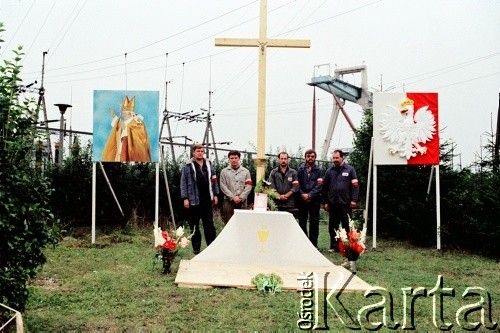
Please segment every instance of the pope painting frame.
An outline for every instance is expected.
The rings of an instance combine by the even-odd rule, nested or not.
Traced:
[[[94,90],[93,95],[93,162],[158,162],[159,158],[158,144],[159,140],[159,91],[104,90]],[[127,128],[127,134],[120,133],[120,128]],[[122,144],[126,138],[121,139],[125,135],[130,143]],[[131,152],[129,156],[123,152]]]

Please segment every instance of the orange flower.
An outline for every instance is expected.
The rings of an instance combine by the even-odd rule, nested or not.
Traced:
[[[349,240],[351,243],[354,242],[358,242],[361,238],[361,233],[358,232],[354,229],[352,229],[349,233]]]

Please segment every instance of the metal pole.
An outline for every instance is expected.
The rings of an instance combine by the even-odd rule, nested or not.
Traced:
[[[159,221],[159,163],[155,163],[155,218],[154,225],[155,231],[157,227],[158,229]]]
[[[372,242],[372,248],[376,250],[376,236],[377,216],[377,165],[373,165],[373,176],[374,180],[373,185],[374,185],[373,190],[373,218],[372,235],[373,233]]]
[[[5,322],[0,323],[3,326],[0,326],[0,332],[3,332],[6,327],[8,326],[11,321],[15,319],[16,325],[16,333],[20,333],[24,332],[24,327],[23,323],[22,314],[18,311],[4,304],[0,303],[0,307],[2,307],[10,311],[14,312],[14,316],[9,319]]]
[[[96,243],[95,242],[96,234],[95,230],[96,226],[96,162],[93,162],[92,175],[92,223],[91,228],[92,244]]]
[[[60,121],[60,127],[59,132],[60,136],[59,143],[59,155],[58,160],[59,164],[62,164],[63,160],[64,148],[64,142],[65,126],[65,122],[64,115],[67,108],[71,107],[71,105],[62,103],[56,103],[58,104],[53,104],[58,107],[61,114]]]
[[[373,145],[374,139],[372,136],[371,141],[370,149],[369,162],[369,166],[367,180],[366,201],[364,214],[364,224],[363,229],[366,230],[367,228],[368,215],[369,207],[370,189],[371,181],[371,175],[373,160]],[[366,243],[366,240],[367,239],[362,239],[362,243]],[[366,232],[365,232],[361,234],[363,234],[365,238],[366,238]]]
[[[175,155],[172,136],[171,131],[167,106],[168,86],[168,85],[170,82],[171,81],[167,81],[165,85],[166,85],[165,92],[165,101],[164,120],[162,126],[162,128],[166,120],[167,125],[168,135],[170,139],[170,148],[172,156],[172,160],[175,161]]]
[[[123,217],[124,215],[123,211],[116,196],[114,191],[108,178],[101,162],[99,162],[100,167],[102,171],[106,181],[111,191],[116,203],[117,203],[119,209]]]
[[[357,130],[354,124],[343,107],[343,106],[339,99],[336,95],[332,93],[333,97],[336,102],[349,125],[354,133],[355,135],[357,132]]]
[[[434,169],[434,165],[432,165],[431,168],[430,178],[429,179],[427,192],[426,199],[427,200],[430,193],[431,186],[433,175]]]
[[[313,97],[312,116],[312,143],[311,148],[315,150],[316,132],[316,105],[315,88],[317,87],[313,87]]]
[[[61,166],[63,162],[64,143],[63,145],[64,139],[64,114],[65,113],[61,112],[60,123],[59,143],[59,158],[58,162]]]
[[[440,250],[441,248],[441,240],[440,229],[441,225],[440,212],[440,180],[439,169],[439,165],[435,165],[436,171],[436,205],[437,225],[437,249]]]
[[[163,156],[164,156],[163,151],[163,145],[162,148],[162,153],[161,155],[163,160],[162,161],[162,168],[164,176],[166,189],[169,207],[171,213],[171,217],[174,229],[176,229],[175,217],[174,216],[173,209],[170,192],[169,187],[167,174],[165,164],[166,163]]]

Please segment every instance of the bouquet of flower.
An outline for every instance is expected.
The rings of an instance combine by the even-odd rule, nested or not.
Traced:
[[[173,234],[171,237],[167,231],[162,231],[160,227],[154,228],[155,248],[158,251],[155,256],[155,261],[162,261],[163,265],[163,273],[167,274],[171,272],[171,265],[178,251],[177,245],[180,245],[181,248],[184,248],[189,245],[192,234],[188,236],[184,236],[184,229],[181,225]]]
[[[275,202],[275,200],[279,200],[280,196],[277,191],[273,188],[270,187],[271,183],[264,180],[260,180],[257,184],[254,189],[254,192],[256,197],[255,201],[257,200],[257,196],[260,194],[265,194],[267,197],[267,202],[266,202],[268,210],[272,211],[277,210],[277,206]]]
[[[350,229],[348,234],[344,228],[339,228],[336,232],[336,238],[338,241],[339,252],[350,261],[356,261],[359,257],[360,254],[364,253],[366,247],[362,240],[365,239],[364,233],[366,233],[366,228],[363,228],[361,232],[356,229],[352,220],[350,220]]]

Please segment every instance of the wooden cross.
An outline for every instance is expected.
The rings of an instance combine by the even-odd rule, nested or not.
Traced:
[[[215,38],[215,46],[258,47],[259,53],[258,95],[257,139],[257,158],[255,159],[257,170],[256,181],[258,182],[264,178],[267,159],[265,157],[265,118],[266,96],[266,55],[267,47],[303,48],[310,48],[310,40],[273,39],[267,39],[267,0],[260,0],[260,23],[259,38],[255,39],[239,38],[241,39],[231,38]]]

